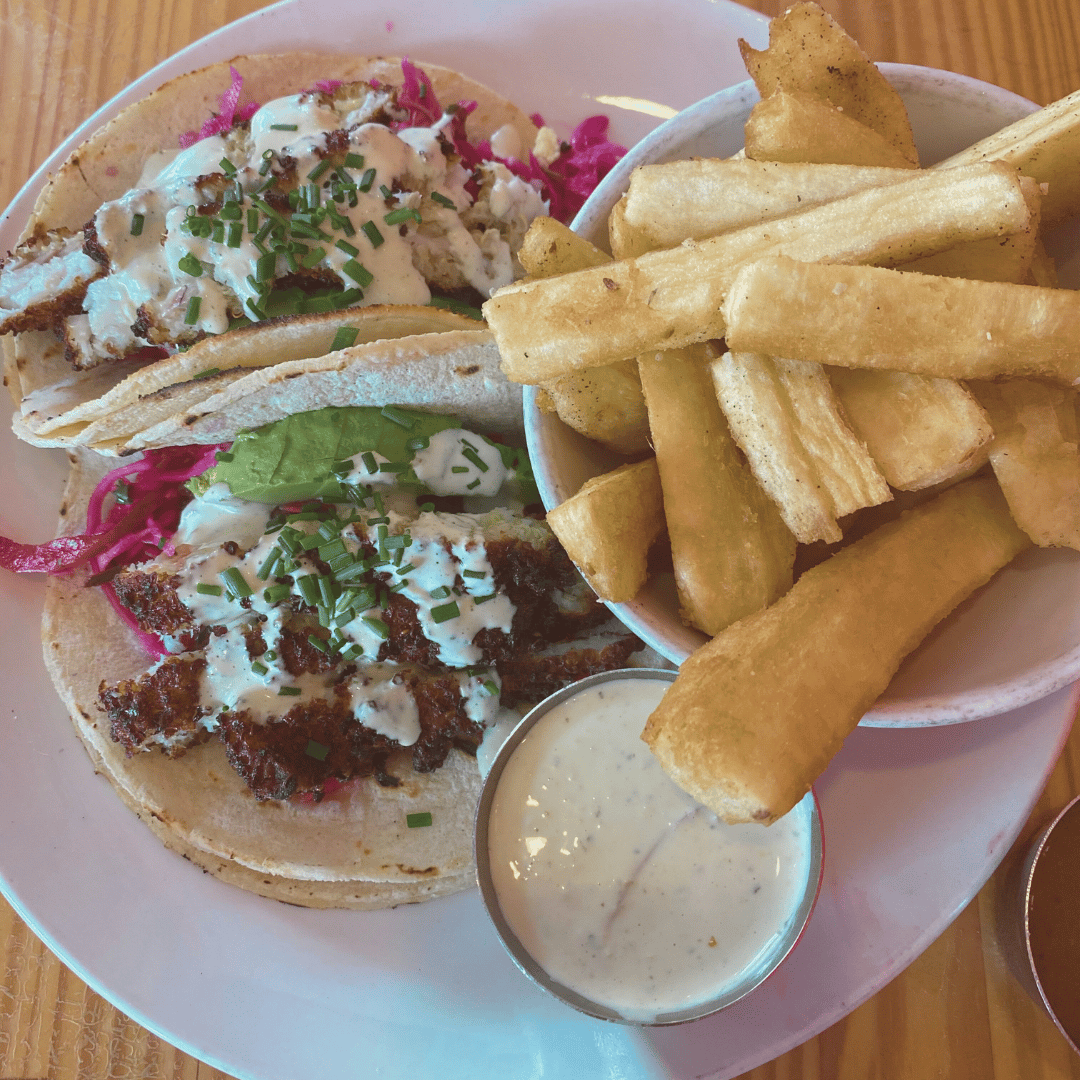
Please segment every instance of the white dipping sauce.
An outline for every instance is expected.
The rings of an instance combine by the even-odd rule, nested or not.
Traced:
[[[726,825],[669,780],[639,734],[670,683],[659,679],[626,678],[596,684],[553,708],[530,729],[505,766],[494,795],[488,829],[491,872],[501,912],[526,950],[553,980],[630,1020],[644,1022],[715,999],[747,969],[756,966],[790,923],[807,889],[810,867],[809,820],[798,808],[772,825]]]

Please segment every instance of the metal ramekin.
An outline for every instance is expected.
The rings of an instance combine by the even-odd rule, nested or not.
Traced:
[[[487,912],[504,946],[519,969],[540,987],[563,1002],[592,1017],[635,1026],[664,1026],[684,1023],[716,1013],[747,995],[770,975],[793,949],[807,925],[820,888],[823,864],[823,835],[820,810],[812,790],[790,813],[804,814],[808,820],[809,865],[805,890],[793,915],[770,949],[714,998],[683,1009],[661,1014],[650,1020],[628,1019],[605,1005],[589,999],[556,981],[528,953],[506,920],[500,908],[492,878],[489,851],[489,819],[496,789],[506,765],[531,728],[554,707],[581,691],[610,680],[639,679],[675,681],[676,671],[661,669],[627,668],[589,676],[558,691],[533,708],[514,729],[498,752],[483,786],[476,813],[474,842],[478,883]]]

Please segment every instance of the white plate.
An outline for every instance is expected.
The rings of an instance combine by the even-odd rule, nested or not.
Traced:
[[[1015,709],[1080,678],[1080,551],[1036,549],[1022,555],[942,622],[903,665],[885,693],[861,721],[864,726],[919,727],[962,722]],[[924,166],[937,162],[1035,109],[1035,105],[1003,89],[953,73],[907,65],[884,64],[880,67],[905,100]],[[759,94],[747,80],[700,101],[650,134],[607,176],[574,222],[575,231],[606,247],[608,214],[627,186],[631,170],[638,164],[697,156],[726,157],[743,148],[743,125]],[[527,436],[542,498],[549,510],[574,494],[587,479],[608,470],[621,460],[536,407],[536,389],[529,387],[525,396]],[[668,574],[655,576],[632,602],[609,605],[625,624],[671,661],[678,665],[708,638],[680,621],[674,578]],[[1056,258],[1063,285],[1080,286],[1079,231],[1074,224],[1047,237],[1047,248]]]
[[[826,832],[826,885],[803,941],[775,977],[728,1013],[674,1030],[647,1034],[589,1020],[551,1001],[518,972],[492,932],[477,893],[379,913],[320,912],[289,907],[231,889],[165,850],[93,772],[49,685],[40,657],[38,627],[43,591],[40,581],[3,575],[0,645],[0,886],[22,917],[94,989],[159,1036],[236,1077],[276,1080],[378,1075],[411,1080],[619,1077],[730,1077],[772,1058],[833,1023],[886,983],[936,937],[992,872],[1029,813],[1066,736],[1078,697],[1065,691],[1005,717],[931,732],[857,731],[818,786]],[[565,128],[593,110],[599,93],[630,95],[679,107],[743,76],[733,42],[740,33],[763,45],[764,23],[749,11],[709,0],[671,0],[658,20],[654,5],[629,1],[422,2],[398,22],[389,3],[366,3],[369,36],[351,31],[356,51],[401,51],[455,65],[505,90]],[[142,80],[140,94],[173,72],[243,52],[284,46],[341,47],[346,5],[323,0],[292,0],[224,29]],[[28,447],[0,433],[0,533],[29,541],[51,536],[64,473],[64,457]],[[615,135],[629,141],[650,121],[616,112]],[[10,246],[18,221],[0,224],[0,249]]]

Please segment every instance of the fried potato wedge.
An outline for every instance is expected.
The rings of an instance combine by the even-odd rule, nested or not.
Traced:
[[[638,455],[649,451],[648,420],[635,359],[561,376],[543,384],[537,400],[542,411],[556,413],[564,423],[585,436],[623,454]],[[524,239],[519,257],[525,270],[534,277],[547,277],[609,263],[611,257],[555,219],[545,218],[534,219]]]
[[[1078,393],[1035,381],[1019,379],[1001,383],[972,382],[972,390],[991,418],[994,436],[989,453],[991,464],[1015,520],[1037,545],[1068,547],[1080,550],[1080,447],[1078,443]]]
[[[748,160],[880,166],[903,169],[915,169],[916,162],[881,134],[827,101],[808,95],[777,90],[754,106],[745,124],[745,152]]]
[[[683,663],[677,678],[647,722],[642,736],[674,781],[726,820],[772,822],[792,808],[815,782],[864,713],[883,692],[902,661],[943,617],[1031,543],[1015,524],[993,478],[962,482],[807,571],[779,602],[730,626]]]
[[[1043,215],[1045,223],[1051,227],[1080,213],[1080,170],[1075,166],[1080,154],[1080,91],[1077,91],[1032,113],[934,166],[938,169],[987,160],[1001,160],[1013,165],[1022,173],[1045,185]]]
[[[826,369],[849,424],[868,449],[890,487],[903,491],[921,490],[967,473],[985,462],[993,431],[981,406],[963,386],[952,379],[934,379],[905,372],[831,367]]]
[[[796,543],[776,507],[755,480],[732,439],[712,387],[702,347],[639,357],[642,386],[645,394],[663,494],[664,508],[681,611],[685,622],[711,634],[778,599],[791,585]]]
[[[739,45],[744,62],[763,99],[778,90],[808,95],[841,108],[846,115],[879,133],[914,166],[918,166],[918,157],[908,115],[902,99],[853,39],[816,3],[801,2],[769,22],[769,48],[758,52],[741,39]]]
[[[772,358],[763,355],[728,352],[708,365],[716,393],[733,435],[761,486],[777,505],[785,522],[800,543],[837,542],[843,536],[836,519],[863,507],[891,500],[889,487],[863,442],[852,432],[841,414],[829,378],[820,364]]]
[[[1030,216],[1017,175],[1009,166],[992,163],[937,172],[923,171],[886,188],[866,190],[796,214],[740,230],[557,277],[517,283],[499,290],[482,308],[498,343],[504,371],[514,382],[539,383],[576,369],[600,366],[660,348],[671,349],[724,336],[723,300],[741,265],[768,255],[787,255],[800,260],[895,265],[964,242],[1021,231]],[[737,351],[768,352],[773,350],[750,348]]]
[[[647,580],[649,549],[664,530],[664,509],[659,473],[655,457],[627,465],[588,480],[576,494],[548,513],[546,520],[576,566],[599,597],[608,602],[627,602],[635,597]]]
[[[576,234],[564,224],[551,217],[538,217],[533,220],[523,239],[518,258],[526,273],[533,277],[548,277],[610,262],[611,258],[607,253]]]
[[[747,265],[738,274],[724,307],[728,346],[733,350],[792,356],[845,367],[878,368],[960,379],[995,379],[1003,376],[1045,378],[1066,386],[1080,384],[1080,291],[939,277],[875,267],[801,263],[789,258],[774,258]]]
[[[911,177],[908,169],[869,168],[850,165],[826,165],[732,159],[692,159],[640,166],[632,172],[627,191],[610,213],[608,225],[612,251],[616,258],[630,258],[652,250],[673,247],[688,239],[698,240],[778,218],[873,187],[882,187]]]

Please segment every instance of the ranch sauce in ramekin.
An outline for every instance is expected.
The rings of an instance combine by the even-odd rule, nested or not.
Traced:
[[[541,716],[516,747],[500,773],[487,820],[487,849],[492,883],[500,912],[521,945],[552,981],[632,1022],[647,1023],[718,999],[757,966],[767,972],[789,948],[769,960],[798,913],[804,916],[811,871],[809,815],[796,810],[772,825],[726,825],[669,780],[639,735],[670,683],[666,678],[622,678],[588,685]]]

